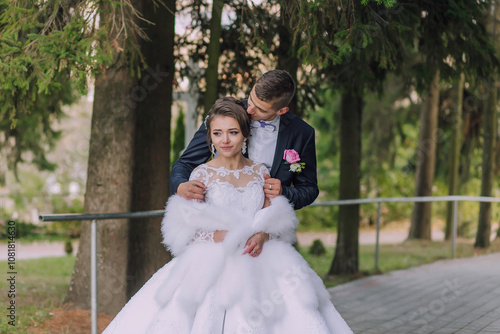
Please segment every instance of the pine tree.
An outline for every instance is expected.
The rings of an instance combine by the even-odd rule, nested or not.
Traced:
[[[12,161],[22,161],[22,152],[31,151],[35,153],[33,161],[42,166],[50,166],[44,157],[46,149],[57,136],[51,129],[51,121],[60,114],[60,104],[71,102],[73,90],[84,94],[90,74],[95,77],[95,88],[85,205],[85,212],[90,213],[161,209],[168,198],[169,157],[170,153],[170,112],[174,70],[173,59],[175,1],[144,1],[140,0],[100,1],[83,0],[38,2],[19,0],[0,2],[1,55],[0,59],[1,99],[0,113],[5,142],[11,143],[16,138]],[[99,309],[112,314],[118,311],[138,286],[143,284],[158,267],[168,261],[169,256],[160,243],[159,219],[129,223],[125,221],[107,221],[98,223],[99,275]],[[83,308],[89,308],[89,222],[83,222],[79,251],[66,301]],[[142,250],[141,257],[135,256],[138,248]]]

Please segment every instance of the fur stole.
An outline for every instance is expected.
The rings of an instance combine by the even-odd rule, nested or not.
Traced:
[[[249,237],[258,232],[268,232],[272,237],[291,244],[295,241],[295,230],[299,223],[292,206],[284,196],[279,196],[271,200],[271,205],[259,211],[252,217],[242,215],[238,212],[201,202],[187,200],[177,195],[173,195],[167,203],[162,225],[163,243],[174,256],[182,254],[190,244],[196,233],[202,231],[228,230],[228,233],[223,243],[225,249],[229,252],[233,251],[241,245],[246,243]]]

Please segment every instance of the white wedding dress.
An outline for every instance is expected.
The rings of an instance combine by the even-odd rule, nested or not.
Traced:
[[[239,170],[230,170],[202,165],[193,171],[190,179],[203,182],[207,187],[205,202],[187,201],[175,195],[169,199],[162,225],[163,241],[175,257],[157,272],[132,298],[110,324],[103,333],[132,334],[190,334],[241,334],[245,333],[264,334],[340,334],[352,332],[330,301],[330,297],[321,280],[291,244],[294,240],[297,221],[293,208],[283,196],[273,199],[269,207],[262,209],[264,201],[263,184],[267,168],[259,163]],[[268,232],[272,238],[264,244],[260,256],[242,255],[247,238],[259,231]],[[224,242],[214,243],[211,238],[215,230],[229,230]]]

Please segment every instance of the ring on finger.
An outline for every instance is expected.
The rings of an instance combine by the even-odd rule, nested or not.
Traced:
[[[269,187],[270,191],[272,189],[272,185],[270,183]]]

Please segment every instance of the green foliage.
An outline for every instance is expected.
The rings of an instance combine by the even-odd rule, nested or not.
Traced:
[[[67,221],[63,222],[53,222],[46,225],[45,228],[46,234],[56,236],[71,238],[79,238],[81,231],[81,221]],[[52,213],[82,213],[84,209],[83,202],[81,199],[76,198],[69,200],[61,195],[51,195],[52,202]]]
[[[383,4],[385,7],[389,8],[395,5],[397,1],[395,0],[363,0],[360,2],[364,5],[366,5],[371,1],[377,1],[375,2],[379,5]]]
[[[61,109],[63,104],[69,104],[75,101],[77,97],[72,89],[72,85],[67,83],[64,88],[50,95],[44,93],[36,94],[29,111],[18,113],[13,120],[6,118],[0,119],[0,130],[4,135],[2,139],[0,136],[0,147],[5,154],[2,158],[3,162],[12,170],[17,174],[17,164],[23,162],[32,163],[40,169],[50,171],[55,169],[56,165],[48,161],[45,154],[52,149],[60,136],[60,131],[53,130],[53,124],[62,117],[63,113]],[[30,151],[30,155],[25,153]]]
[[[40,227],[31,223],[24,222],[20,221],[18,221],[15,226],[16,228],[16,233],[15,238],[18,239],[23,239],[35,236],[40,231]],[[5,240],[5,239],[7,235],[7,231],[6,229],[7,227],[4,222],[2,225],[2,232],[0,233],[1,239]]]
[[[49,181],[46,173],[29,171],[24,168],[19,173],[20,182],[14,182],[10,173],[9,183],[9,197],[14,203],[13,207],[8,209],[0,210],[1,216],[10,217],[15,213],[20,213],[20,221],[32,219],[23,215],[31,209],[35,209],[43,213],[83,213],[83,197],[77,197],[69,192],[69,184],[78,180],[60,172],[65,168],[59,168],[59,177],[57,181],[61,188],[59,193],[51,193],[50,186],[53,181]],[[56,222],[40,224],[36,224],[37,228],[34,234],[25,237],[30,240],[37,240],[42,239],[59,240],[67,238],[75,238],[79,237],[81,229],[81,222],[77,221],[70,221],[68,222]],[[84,181],[80,181],[80,187]]]
[[[297,231],[306,231],[317,230],[315,231],[330,230],[336,228],[337,224],[338,210],[338,206],[323,206],[319,207],[306,207],[296,211],[296,213],[300,223]],[[322,188],[321,182],[319,186],[321,190]],[[324,197],[322,195],[320,199],[321,201]],[[324,196],[326,196],[326,192],[323,192]]]
[[[324,82],[333,84],[336,88],[363,96],[365,90],[380,91],[386,72],[390,70],[402,75],[420,91],[426,88],[435,71],[439,69],[443,79],[451,81],[462,72],[466,72],[470,77],[487,78],[498,63],[482,21],[488,2],[479,2],[471,0],[457,2],[452,0],[435,2],[423,1],[365,1],[361,2],[350,0],[340,3],[335,0],[327,0],[320,2],[301,0],[288,5],[287,10],[291,18],[291,27],[295,35],[295,42],[299,48],[298,55],[301,61],[317,69]]]
[[[179,109],[179,114],[177,118],[175,127],[173,135],[172,146],[171,150],[172,154],[171,162],[172,164],[179,158],[182,151],[185,147],[185,124],[184,120],[185,116],[182,108]]]
[[[277,21],[277,15],[269,10],[273,5],[268,2],[264,2],[260,4],[251,4],[243,0],[225,2],[224,9],[231,12],[227,21],[223,20],[222,26],[219,65],[218,85],[217,89],[219,96],[233,95],[241,99],[245,98],[259,75],[261,66],[264,62],[270,64],[276,61],[270,59],[269,53],[276,52],[276,46],[273,40],[276,36],[276,30],[270,27]],[[211,6],[207,2],[199,0],[192,0],[184,3],[179,13],[185,13],[191,17],[191,24],[183,36],[177,36],[176,44],[181,76],[191,76],[189,61],[205,64],[203,68],[207,66],[208,60],[207,47],[208,49],[210,18],[205,14],[211,12]],[[204,79],[197,82],[201,91],[205,90],[206,83]],[[253,38],[257,33],[259,38]]]
[[[80,236],[80,222],[64,222],[39,224],[35,224],[16,220],[16,239],[26,242],[44,240],[54,241],[57,240],[66,240],[75,239]],[[1,228],[0,235],[0,239],[5,241],[7,236],[5,222],[0,223]]]
[[[408,10],[408,4],[391,5],[393,1],[367,1],[362,5],[356,1],[350,1],[340,6],[336,0],[323,1],[320,5],[305,0],[294,3],[289,10],[292,15],[291,25],[295,31],[296,41],[300,38],[301,44],[299,51],[300,58],[307,63],[315,66],[326,67],[333,65],[348,64],[356,60],[367,66],[374,60],[383,69],[395,69],[399,64],[402,53],[400,49],[404,44],[418,17],[413,10]],[[356,75],[363,75],[361,71]],[[382,3],[386,6],[378,6]]]
[[[219,96],[231,95],[241,99],[246,99],[257,78],[265,71],[276,68],[280,58],[291,55],[296,56],[295,47],[286,48],[284,52],[280,49],[279,34],[281,30],[290,28],[290,22],[281,15],[279,2],[275,1],[250,2],[243,0],[238,0],[224,3],[224,10],[228,12],[227,20],[223,20],[222,26],[219,64],[218,91]],[[208,46],[210,17],[205,14],[212,11],[209,3],[199,0],[191,0],[183,3],[178,15],[186,14],[191,16],[191,25],[182,36],[176,36],[176,54],[179,60],[177,64],[180,68],[180,75],[189,77],[193,75],[189,62],[192,61],[205,67],[208,61],[206,51]],[[299,65],[298,76],[297,97],[298,109],[304,113],[313,108],[316,103],[316,96],[315,91],[323,80],[313,71],[302,69]],[[206,87],[206,83],[203,78],[196,82],[203,93]],[[285,5],[284,10],[286,15],[287,8]],[[203,101],[199,101],[199,105],[203,105]]]
[[[71,240],[66,240],[65,242],[65,246],[64,248],[67,255],[71,255],[73,252],[73,248]]]
[[[49,96],[60,93],[63,89],[72,89],[66,84],[71,81],[80,93],[85,93],[89,71],[95,71],[100,66],[108,64],[112,61],[111,47],[106,40],[107,35],[104,31],[96,29],[97,4],[87,1],[72,5],[65,1],[49,1],[40,3],[31,1],[7,1],[3,0],[3,10],[0,16],[1,38],[0,76],[1,92],[0,116],[9,118],[12,122],[22,113],[32,113],[38,94]],[[88,12],[81,6],[88,6]]]
[[[490,1],[467,0],[461,1],[448,0],[435,2],[421,1],[416,2],[420,15],[416,29],[417,47],[422,60],[413,65],[414,71],[408,72],[413,78],[418,90],[426,89],[435,71],[439,69],[441,79],[450,82],[459,76],[463,72],[467,74],[469,78],[477,78],[481,80],[490,76],[494,68],[499,64],[483,21],[485,13],[488,9]]]
[[[361,198],[390,197],[410,197],[414,195],[415,183],[415,172],[418,150],[420,101],[413,90],[405,85],[402,78],[390,75],[383,84],[384,94],[380,95],[375,93],[365,94],[364,116],[362,122],[362,167]],[[333,89],[319,90],[317,98],[321,104],[308,115],[307,121],[316,128],[318,169],[318,181],[320,192],[318,201],[338,200],[339,168],[339,93],[335,93]],[[447,139],[452,129],[445,108],[450,103],[445,92],[441,99],[444,107],[441,111],[438,134],[438,143],[439,149],[433,195],[438,196],[447,196]],[[338,206],[322,207],[307,207],[297,211],[300,223],[298,231],[317,230],[333,230],[337,225]],[[461,173],[469,175],[463,177],[460,194],[465,195],[477,196],[480,188],[481,166],[480,149],[474,148],[468,159],[461,162]],[[471,202],[460,202],[459,207],[459,231],[463,237],[472,237],[476,227],[479,204]],[[411,217],[413,203],[383,203],[381,207],[382,213],[382,224],[405,221]],[[362,226],[375,223],[377,211],[377,204],[362,204],[360,208]],[[446,216],[446,202],[433,203],[433,218],[436,223],[443,221]],[[478,140],[464,136],[464,145],[469,141],[475,142]],[[497,221],[500,213],[493,210],[493,220]],[[469,137],[475,129],[468,128]]]
[[[53,0],[47,1],[9,0],[0,0],[0,134],[0,145],[3,161],[11,169],[15,170],[18,162],[29,162],[41,169],[54,170],[55,165],[46,160],[46,154],[54,144],[58,137],[58,132],[52,129],[53,122],[62,116],[61,105],[73,103],[79,94],[85,94],[90,77],[114,62],[114,53],[123,53],[123,58],[130,59],[131,71],[142,61],[133,42],[134,36],[141,35],[139,29],[133,23],[133,18],[140,16],[131,5],[129,0],[111,1],[94,1],[90,0],[76,1]],[[98,17],[111,17],[108,26],[103,19],[98,27]],[[24,158],[30,155],[24,153],[31,153],[31,160]]]
[[[325,255],[326,253],[326,249],[323,243],[320,239],[315,239],[309,249],[309,254],[316,257]]]

